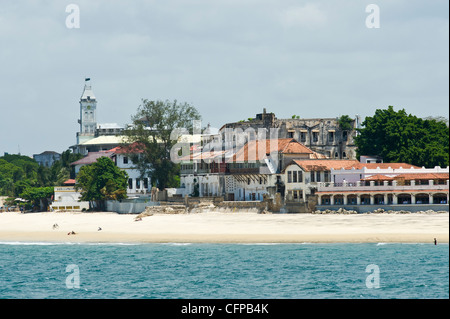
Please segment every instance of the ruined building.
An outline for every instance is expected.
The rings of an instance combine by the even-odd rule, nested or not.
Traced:
[[[308,119],[300,118],[295,116],[289,119],[277,119],[274,113],[267,113],[265,108],[262,113],[256,114],[255,118],[233,123],[228,123],[222,126],[219,132],[224,140],[232,141],[234,137],[226,134],[235,134],[236,131],[242,130],[247,138],[243,141],[235,141],[235,144],[243,144],[248,140],[257,139],[258,129],[266,129],[269,135],[270,129],[276,129],[277,138],[293,138],[313,151],[321,154],[329,158],[338,159],[356,159],[356,147],[354,143],[354,137],[357,133],[356,129],[360,124],[360,120],[358,115],[353,119],[345,116],[338,118],[316,118]]]

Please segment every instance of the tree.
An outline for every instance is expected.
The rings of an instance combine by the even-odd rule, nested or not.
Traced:
[[[105,200],[119,200],[127,198],[127,185],[128,177],[127,173],[119,169],[109,157],[100,157],[94,164],[83,166],[80,170],[77,176],[77,182],[75,186],[76,191],[81,190],[81,201],[88,201],[92,204],[94,201],[99,209],[105,209]]]
[[[438,166],[445,167],[449,165],[449,129],[445,122],[434,119],[422,119],[410,114],[407,114],[405,110],[394,111],[393,105],[385,109],[377,109],[373,117],[367,117],[362,124],[363,128],[359,130],[359,135],[355,137],[355,143],[357,147],[357,155],[377,155],[382,156],[385,162],[403,162],[419,166],[432,167]]]
[[[29,187],[31,188],[26,188],[20,195],[20,197],[31,202],[32,205],[36,207],[39,205],[41,211],[47,211],[48,205],[48,201],[54,194],[54,188],[52,187]]]
[[[349,117],[351,116],[346,115],[342,115],[338,120],[339,128],[343,131],[349,131],[353,129],[353,122],[354,120]]]
[[[169,187],[178,187],[179,183],[179,165],[172,162],[170,158],[170,150],[178,142],[170,137],[174,130],[183,128],[192,133],[193,129],[193,121],[202,119],[199,113],[193,106],[186,103],[179,104],[176,100],[174,102],[166,101],[150,101],[144,98],[136,113],[132,118],[132,125],[124,133],[126,138],[126,142],[132,145],[139,145],[139,152],[134,152],[132,148],[129,151],[129,156],[140,172],[142,177],[150,176],[153,184],[162,189]],[[126,145],[122,146],[127,149]]]

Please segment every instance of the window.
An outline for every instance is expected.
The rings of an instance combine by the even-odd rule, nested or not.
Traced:
[[[348,132],[347,131],[343,131],[342,136],[344,141],[347,141],[348,139]]]
[[[144,178],[144,189],[148,189],[148,178]]]
[[[301,183],[303,182],[303,172],[301,171],[296,172],[298,173],[298,182]]]
[[[296,200],[298,199],[298,192],[297,191],[293,191],[293,199]]]
[[[293,183],[297,183],[297,172],[295,171],[293,171]]]
[[[339,158],[339,156],[338,152],[335,152],[335,158]]]
[[[306,134],[308,133],[304,132],[300,132],[300,142],[302,142],[302,143],[306,142]]]
[[[312,137],[314,143],[317,143],[319,139],[319,132],[313,132]]]
[[[333,143],[334,141],[334,132],[328,132],[328,142]]]
[[[324,182],[330,182],[331,180],[330,176],[330,172],[329,171],[325,171],[324,174]]]
[[[133,188],[133,183],[131,178],[129,178],[128,181],[128,188],[131,189]]]
[[[321,175],[319,171],[315,173],[317,174],[316,177],[316,181],[319,182],[321,181]]]
[[[347,155],[345,151],[342,153],[342,157],[345,158],[347,157]]]
[[[136,189],[140,189],[141,187],[141,180],[140,179],[136,179]]]
[[[314,171],[310,173],[311,178],[311,182],[315,182],[315,172]]]
[[[129,157],[125,156],[123,158],[123,164],[128,164],[128,158]]]
[[[288,132],[287,136],[289,137],[287,138],[294,138],[294,132]]]
[[[290,171],[288,171],[288,183],[292,183],[292,172]]]
[[[262,183],[263,180],[261,176],[259,179],[259,184],[263,184]]]

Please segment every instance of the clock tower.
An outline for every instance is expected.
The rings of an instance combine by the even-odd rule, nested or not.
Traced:
[[[96,111],[97,101],[93,92],[90,82],[90,78],[85,78],[85,84],[84,89],[82,95],[80,99],[80,117],[78,121],[80,125],[80,129],[77,135],[77,144],[80,144],[94,138],[96,133],[97,126]]]

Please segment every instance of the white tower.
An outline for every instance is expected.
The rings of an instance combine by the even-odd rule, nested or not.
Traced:
[[[89,140],[95,137],[96,130],[97,126],[96,111],[97,101],[91,87],[90,82],[90,78],[85,78],[85,84],[84,89],[82,95],[80,99],[80,118],[78,122],[80,125],[80,130],[77,134],[77,144],[80,144]]]

